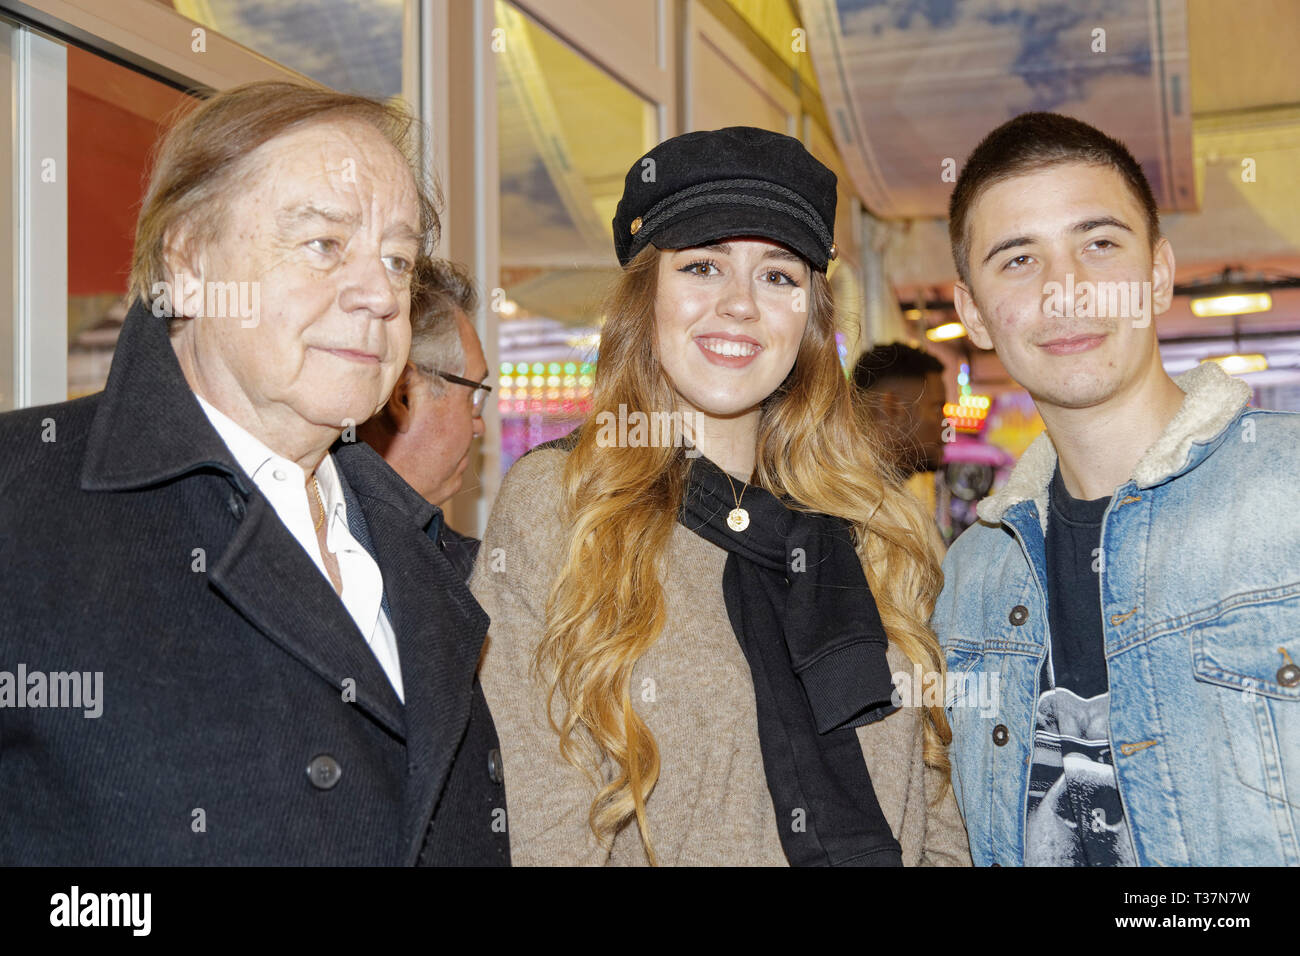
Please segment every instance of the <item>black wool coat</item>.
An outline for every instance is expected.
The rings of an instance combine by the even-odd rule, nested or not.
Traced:
[[[459,533],[446,524],[442,524],[439,539],[439,544],[448,559],[468,583],[482,542],[478,539]]]
[[[363,443],[336,445],[335,457],[351,506],[383,575],[385,599],[397,640],[406,701],[403,705],[339,598],[213,429],[183,377],[162,320],[137,303],[124,324],[105,392],[74,401],[0,415],[0,864],[485,865],[509,863],[497,736],[475,673],[489,620],[435,540],[440,515]],[[100,716],[72,706],[67,676],[59,700],[28,685],[23,707],[3,696],[5,671],[12,691],[21,666],[27,676],[80,673],[87,689],[101,673]]]

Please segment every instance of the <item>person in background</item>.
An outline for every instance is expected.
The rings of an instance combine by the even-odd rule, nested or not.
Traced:
[[[944,406],[946,398],[942,363],[932,355],[900,343],[879,346],[862,354],[855,364],[853,375],[857,399],[865,403],[899,477],[907,489],[937,521],[937,495],[934,472],[943,467],[944,447]]]
[[[878,346],[862,354],[854,365],[853,380],[872,409],[881,435],[887,443],[900,476],[906,480],[919,473],[933,472],[942,467],[944,448],[943,438],[944,406],[946,397],[942,363],[932,355],[901,343],[892,343]]]
[[[472,279],[463,267],[443,260],[423,259],[417,267],[410,356],[389,398],[379,413],[358,427],[357,436],[381,454],[391,467],[428,502],[439,509],[427,530],[464,577],[468,578],[478,552],[479,540],[459,533],[446,524],[441,510],[461,490],[471,457],[472,442],[484,434],[482,411],[492,387],[484,384],[488,371],[482,346],[471,319],[479,302]]]
[[[1024,453],[1002,490],[979,503],[979,520],[951,546],[933,621],[952,673],[953,772],[976,863],[982,865],[1298,865],[1300,852],[1300,515],[1295,506],[1295,478],[1300,469],[1300,415],[1249,408],[1251,387],[1210,361],[1171,379],[1162,363],[1154,318],[1170,308],[1176,264],[1143,169],[1123,144],[1077,119],[1029,112],[993,130],[971,153],[952,193],[949,229],[957,271],[954,304],[975,346],[995,349],[1006,370],[1032,397],[1047,429]],[[971,706],[990,691],[994,707]]]

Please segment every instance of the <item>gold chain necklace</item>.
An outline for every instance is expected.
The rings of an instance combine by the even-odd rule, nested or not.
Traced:
[[[324,521],[325,515],[325,510],[319,484],[317,478],[313,473],[312,480],[312,484],[315,495],[320,511],[320,515],[315,524],[314,530],[319,531]]]
[[[727,478],[735,500],[735,508],[728,513],[727,522],[730,528],[737,532],[742,532],[749,526],[749,513],[740,506],[744,494],[748,487],[747,483],[738,497],[731,477],[724,469],[724,474]]]

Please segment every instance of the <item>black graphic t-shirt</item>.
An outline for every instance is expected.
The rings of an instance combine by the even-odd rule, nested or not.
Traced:
[[[1025,864],[1043,866],[1112,866],[1137,864],[1119,796],[1109,736],[1108,689],[1099,589],[1101,523],[1110,499],[1078,500],[1068,495],[1058,469],[1052,480],[1046,542],[1050,647],[1040,677],[1026,825]]]

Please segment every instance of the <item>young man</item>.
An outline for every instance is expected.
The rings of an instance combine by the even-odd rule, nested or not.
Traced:
[[[1004,488],[979,505],[980,520],[955,543],[945,561],[945,585],[932,621],[947,654],[954,779],[976,865],[1300,864],[1300,519],[1293,501],[1300,464],[1300,415],[1249,409],[1250,388],[1211,362],[1171,380],[1162,367],[1153,319],[1171,304],[1175,264],[1148,183],[1126,147],[1087,125],[1056,114],[1025,114],[991,132],[969,157],[950,201],[950,234],[960,279],[954,291],[957,310],[975,345],[995,349],[1009,373],[1031,393],[1048,430],[1026,452]]]

